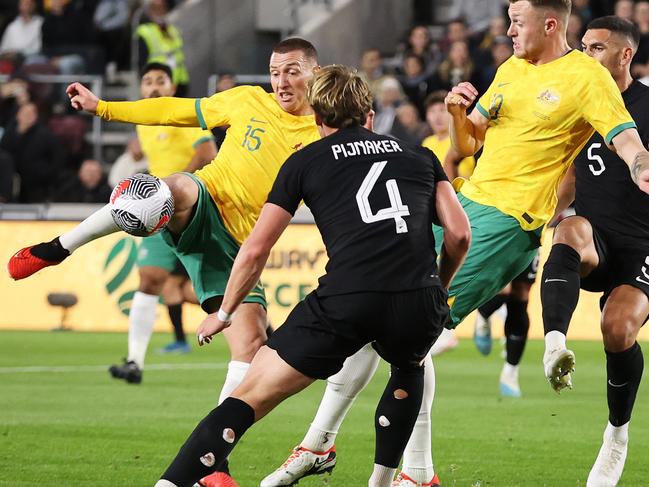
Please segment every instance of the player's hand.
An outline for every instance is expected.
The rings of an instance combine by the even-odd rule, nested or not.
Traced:
[[[210,343],[212,341],[212,337],[232,325],[230,321],[226,322],[220,320],[217,313],[213,313],[208,315],[197,329],[197,338],[199,346]]]
[[[638,174],[637,183],[638,187],[644,192],[649,194],[649,168],[647,168],[643,170]]]
[[[471,106],[478,96],[478,91],[470,82],[462,82],[452,88],[451,92],[445,97],[445,104],[448,112],[453,116],[460,116],[466,113],[466,109]]]
[[[92,114],[96,114],[97,107],[99,99],[94,93],[80,83],[76,82],[67,87],[66,92],[71,102],[72,107],[76,110],[79,111],[83,110]]]

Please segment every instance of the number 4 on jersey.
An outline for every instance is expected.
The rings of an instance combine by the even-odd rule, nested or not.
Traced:
[[[397,184],[396,180],[392,179],[385,182],[390,202],[390,207],[379,210],[376,214],[373,214],[369,201],[369,196],[373,189],[381,173],[387,164],[387,160],[374,163],[362,183],[356,195],[357,202],[363,222],[368,224],[380,221],[394,219],[396,226],[396,233],[407,233],[408,229],[407,225],[403,217],[410,215],[408,206],[403,204]]]

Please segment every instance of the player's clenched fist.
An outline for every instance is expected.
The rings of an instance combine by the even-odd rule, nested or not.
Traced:
[[[82,110],[90,113],[95,114],[97,109],[98,101],[99,101],[96,95],[91,91],[80,83],[76,82],[67,87],[66,92],[71,102],[73,108],[78,111]]]
[[[212,337],[231,325],[231,321],[224,321],[220,319],[218,313],[212,313],[207,316],[198,328],[196,333],[198,342],[200,346],[208,344],[212,341]]]
[[[448,112],[452,115],[460,115],[466,112],[466,109],[471,106],[478,96],[478,91],[470,82],[462,82],[452,88],[452,89],[446,97],[445,102]]]

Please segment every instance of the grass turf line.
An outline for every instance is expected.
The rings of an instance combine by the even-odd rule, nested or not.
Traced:
[[[179,356],[149,354],[148,364],[181,364],[178,370],[145,370],[143,385],[135,386],[111,379],[100,367],[76,372],[0,372],[0,487],[152,486],[197,422],[215,405],[226,369],[196,368],[211,364],[226,364],[228,357],[224,343],[220,338],[207,347]],[[604,354],[600,342],[570,342],[577,357],[575,389],[557,396],[544,381],[541,364],[542,342],[530,342],[519,373],[523,396],[522,400],[499,398],[498,377],[502,363],[496,350],[487,359],[479,355],[470,341],[463,341],[458,349],[436,359],[437,387],[433,416],[433,441],[435,466],[444,487],[584,486],[588,472],[597,454],[607,417]],[[244,437],[231,459],[232,473],[242,487],[253,487],[286,458],[292,447],[300,441],[317,408],[325,384],[319,383],[280,406]],[[0,368],[40,366],[108,366],[125,354],[126,334],[74,333],[0,332]],[[327,484],[332,487],[365,486],[372,469],[374,434],[373,411],[387,379],[387,367],[382,364],[374,379],[356,402],[342,427],[337,443],[339,462]],[[620,486],[649,486],[649,463],[645,460],[649,445],[649,389],[641,384],[631,425],[629,455]],[[325,486],[323,478],[315,477],[300,481],[300,487]],[[162,347],[169,339],[169,335],[154,335],[150,350]]]

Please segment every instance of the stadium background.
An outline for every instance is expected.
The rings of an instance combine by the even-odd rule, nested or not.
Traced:
[[[62,266],[49,269],[18,283],[0,273],[0,374],[0,486],[144,485],[154,479],[195,420],[212,407],[227,356],[223,343],[182,358],[151,357],[143,389],[135,393],[104,378],[106,365],[125,349],[126,335],[102,331],[126,331],[129,300],[138,283],[132,260],[139,240],[115,234],[81,249]],[[0,209],[0,261],[5,262],[18,247],[61,233],[93,210],[124,170],[143,166],[133,139],[133,126],[106,123],[70,111],[61,88],[75,79],[90,85],[103,98],[114,100],[138,99],[138,66],[144,62],[134,32],[161,0],[36,0],[37,13],[60,29],[18,52],[3,41],[17,13],[18,0],[0,0]],[[495,71],[497,49],[508,47],[504,35],[504,0],[175,0],[165,18],[182,32],[191,96],[206,96],[235,82],[268,85],[266,71],[271,45],[286,35],[301,35],[317,44],[323,64],[335,62],[358,66],[375,90],[382,131],[418,142],[431,132],[424,119],[423,99],[431,92],[467,79],[484,88]],[[600,343],[575,343],[579,364],[577,390],[556,400],[543,380],[540,366],[541,342],[531,342],[523,359],[521,381],[525,397],[521,403],[503,403],[495,395],[500,358],[480,358],[469,342],[437,362],[438,384],[434,421],[434,453],[443,483],[451,485],[532,486],[582,485],[597,448],[606,401],[602,385],[604,362]],[[291,227],[275,249],[264,275],[273,325],[279,325],[294,303],[313,287],[326,262],[320,239],[307,214]],[[281,460],[309,422],[322,389],[317,387],[274,414],[258,441],[250,440],[234,460],[241,485],[251,486]],[[384,377],[384,368],[353,409],[340,444],[350,460],[336,469],[331,485],[363,485],[373,436],[370,418]],[[568,37],[575,48],[589,19],[614,12],[637,22],[643,35],[633,72],[641,79],[649,77],[649,1],[575,0]],[[622,486],[648,486],[649,469],[643,456],[649,446],[646,386],[641,388],[633,427],[637,429]],[[600,340],[598,296],[583,292],[571,329],[571,339]],[[46,303],[48,292],[74,293],[80,301],[68,313],[66,324],[74,330],[99,333],[52,334],[47,331],[60,324],[61,310]],[[542,337],[538,284],[530,297],[531,338]],[[197,306],[184,306],[187,331],[195,329],[203,315]],[[199,371],[213,366],[218,377],[208,390]],[[155,330],[168,333],[171,327],[161,306]],[[460,338],[472,335],[472,315],[457,329]],[[557,431],[572,455],[555,455]],[[551,231],[545,233],[541,264],[548,253]],[[114,15],[98,16],[101,7],[115,6]],[[169,339],[160,333],[154,339],[152,349]],[[24,458],[46,458],[47,462],[24,462]],[[646,326],[639,335],[645,342],[649,337]],[[304,485],[322,485],[317,479]],[[503,327],[493,326],[498,337]]]

